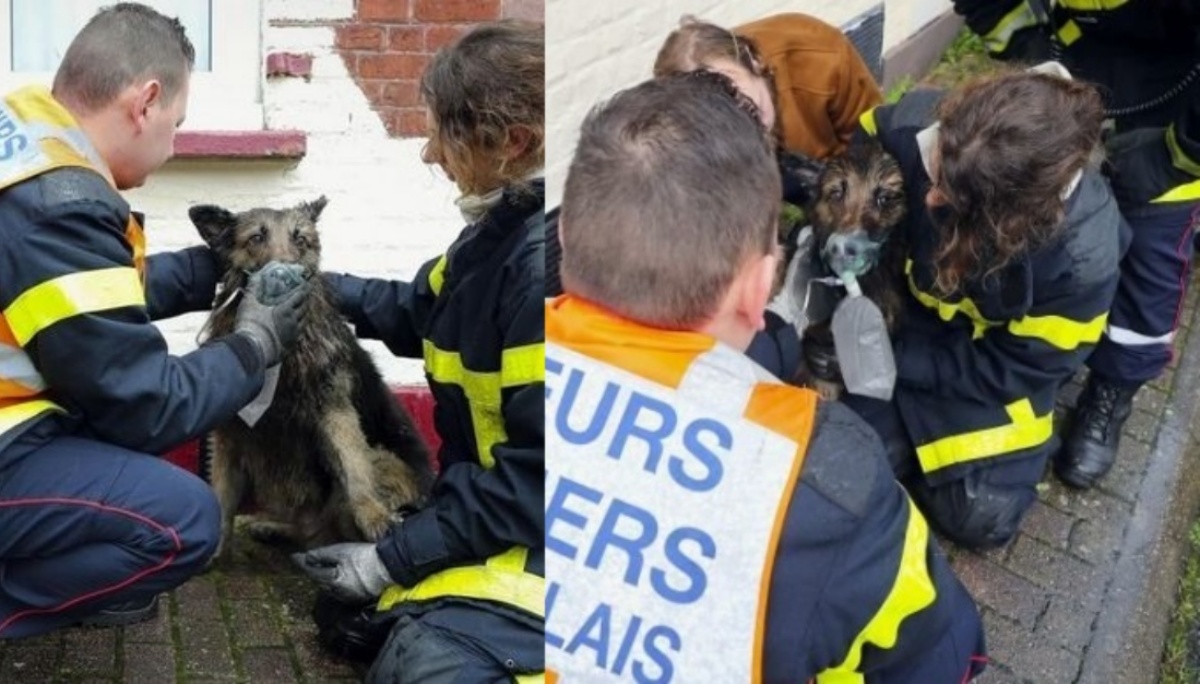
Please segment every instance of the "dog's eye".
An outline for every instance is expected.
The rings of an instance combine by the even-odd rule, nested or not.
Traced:
[[[298,247],[303,248],[307,248],[309,245],[309,241],[307,237],[299,233],[294,233],[292,239],[293,243]]]
[[[876,193],[876,202],[878,207],[884,207],[897,201],[901,198],[901,194],[895,191],[881,190]]]
[[[247,244],[254,246],[262,244],[265,238],[262,233],[254,233],[247,238]]]
[[[839,202],[845,197],[845,183],[843,182],[829,189],[828,196],[830,200]]]

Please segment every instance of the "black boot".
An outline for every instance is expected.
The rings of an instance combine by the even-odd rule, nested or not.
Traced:
[[[1092,373],[1078,401],[1074,421],[1063,448],[1055,457],[1055,471],[1061,481],[1070,486],[1081,489],[1089,489],[1112,468],[1117,456],[1122,427],[1132,413],[1132,401],[1140,385],[1118,385]]]
[[[78,624],[82,626],[101,627],[128,626],[153,619],[158,616],[158,596],[154,595],[147,598],[139,599],[111,605],[93,614],[81,619]]]

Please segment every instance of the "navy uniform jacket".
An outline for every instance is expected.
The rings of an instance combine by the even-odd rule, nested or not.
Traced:
[[[197,437],[231,416],[254,397],[264,380],[263,362],[252,341],[239,334],[215,340],[182,357],[169,356],[165,339],[150,321],[210,307],[217,279],[216,268],[205,246],[150,256],[146,261],[144,302],[130,302],[107,309],[78,311],[68,305],[67,314],[39,332],[23,347],[48,388],[47,396],[68,413],[46,413],[0,435],[0,458],[11,458],[56,435],[69,434],[90,437],[138,451],[158,453]],[[133,250],[125,235],[131,208],[103,177],[90,170],[75,167],[53,170],[0,192],[0,310],[5,310],[31,288],[75,275],[134,267]]]
[[[467,226],[443,256],[424,263],[411,283],[328,274],[342,310],[354,324],[359,337],[382,340],[397,356],[425,358],[427,379],[435,401],[435,428],[443,441],[438,456],[441,470],[432,490],[429,507],[408,517],[379,543],[378,550],[394,581],[407,588],[441,570],[487,559],[516,545],[530,549],[525,572],[544,578],[544,325],[543,321],[544,239],[543,185],[539,179],[528,191],[511,191],[477,223]],[[517,610],[509,614],[541,630],[542,619]],[[486,607],[504,610],[498,603]]]
[[[1067,201],[1065,223],[1049,243],[1016,258],[987,283],[967,282],[964,293],[945,298],[935,297],[933,263],[939,233],[923,202],[930,185],[914,136],[933,122],[933,110],[942,95],[936,91],[917,91],[864,117],[864,124],[901,165],[909,204],[906,312],[894,342],[898,375],[895,399],[927,480],[934,486],[1001,459],[1015,459],[1041,452],[1052,436],[1054,407],[1058,387],[1079,369],[1100,338],[1117,287],[1120,257],[1128,243],[1128,230],[1104,179],[1095,171],[1087,170]]]

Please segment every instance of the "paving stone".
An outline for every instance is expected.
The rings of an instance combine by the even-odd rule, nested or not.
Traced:
[[[1087,610],[1097,610],[1102,599],[1107,578],[1102,572],[1082,561],[1064,552],[1056,550],[1028,536],[1021,536],[1016,541],[1006,567],[1021,576],[1054,594],[1068,595],[1076,599],[1080,607]]]
[[[1134,503],[1149,461],[1151,450],[1150,445],[1132,440],[1123,440],[1120,444],[1118,457],[1112,469],[1097,485],[1098,489],[1111,494],[1128,503]]]
[[[261,577],[243,572],[237,572],[224,575],[221,582],[222,595],[229,599],[264,599],[268,597],[269,593],[265,583]]]
[[[84,673],[116,676],[117,630],[113,629],[92,628],[88,629],[78,628],[65,631],[64,636],[65,645],[63,661],[63,671],[80,674]]]
[[[1158,417],[1144,411],[1134,410],[1123,428],[1123,442],[1128,439],[1133,439],[1148,444],[1152,444],[1157,436],[1160,423]]]
[[[262,601],[230,601],[225,603],[231,614],[231,629],[233,642],[244,649],[264,646],[284,646],[283,634],[273,614],[272,606]]]
[[[1175,371],[1169,367],[1158,377],[1148,383],[1148,386],[1164,391],[1170,392],[1173,386]]]
[[[1145,386],[1139,390],[1135,396],[1133,404],[1135,408],[1146,412],[1156,417],[1160,417],[1169,395],[1165,392],[1152,386]]]
[[[1090,499],[1088,516],[1080,521],[1071,532],[1070,549],[1073,554],[1093,565],[1107,567],[1115,562],[1120,545],[1132,514],[1130,504],[1114,497],[1094,492]]]
[[[222,619],[219,600],[214,580],[211,576],[201,575],[180,586],[174,593],[178,616],[187,621],[218,621]]]
[[[331,679],[350,679],[356,676],[354,669],[346,662],[332,659],[321,650],[317,642],[315,627],[306,627],[294,630],[290,633],[291,639],[300,669],[310,681],[325,681]]]
[[[251,682],[269,682],[273,684],[282,684],[298,682],[288,651],[281,649],[252,649],[242,653],[241,659],[245,676]]]
[[[23,643],[16,643],[7,646],[0,672],[0,682],[51,682],[58,671],[61,649],[59,645],[48,646],[43,644],[28,646]]]
[[[996,665],[989,665],[982,675],[972,681],[976,684],[1024,684],[1025,680],[1018,677],[1006,669]]]
[[[954,570],[975,599],[1001,615],[1015,621],[1025,628],[1032,631],[1038,618],[1049,604],[1049,594],[1045,590],[976,554],[965,553],[955,560]]]
[[[167,597],[161,597],[159,610],[157,616],[150,620],[123,628],[123,638],[125,642],[146,643],[169,643],[171,639],[171,625]]]
[[[1039,620],[1035,633],[1047,640],[1078,654],[1082,654],[1090,640],[1094,623],[1098,612],[1082,609],[1072,597],[1059,595],[1051,598],[1049,606]]]
[[[177,621],[180,637],[180,650],[184,671],[189,675],[197,675],[215,677],[235,677],[235,671],[230,644],[223,622],[208,620],[195,620],[184,616]]]
[[[137,644],[126,642],[124,646],[124,662],[123,683],[128,684],[173,684],[176,680],[176,663],[174,646],[164,644]]]
[[[1064,550],[1068,548],[1072,530],[1076,523],[1076,519],[1053,508],[1040,501],[1036,501],[1025,515],[1020,526],[1021,533],[1030,535],[1046,543],[1052,547]]]

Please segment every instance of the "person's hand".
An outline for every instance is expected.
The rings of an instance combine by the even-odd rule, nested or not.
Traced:
[[[344,602],[351,603],[368,601],[379,597],[386,587],[394,583],[388,572],[373,543],[340,543],[292,555],[293,561],[323,589]]]
[[[299,333],[304,302],[311,288],[311,283],[304,281],[276,303],[269,306],[262,303],[250,290],[243,294],[243,300],[239,306],[235,320],[234,333],[241,333],[251,338],[263,354],[265,365],[269,367],[278,364],[284,351],[294,343]]]

